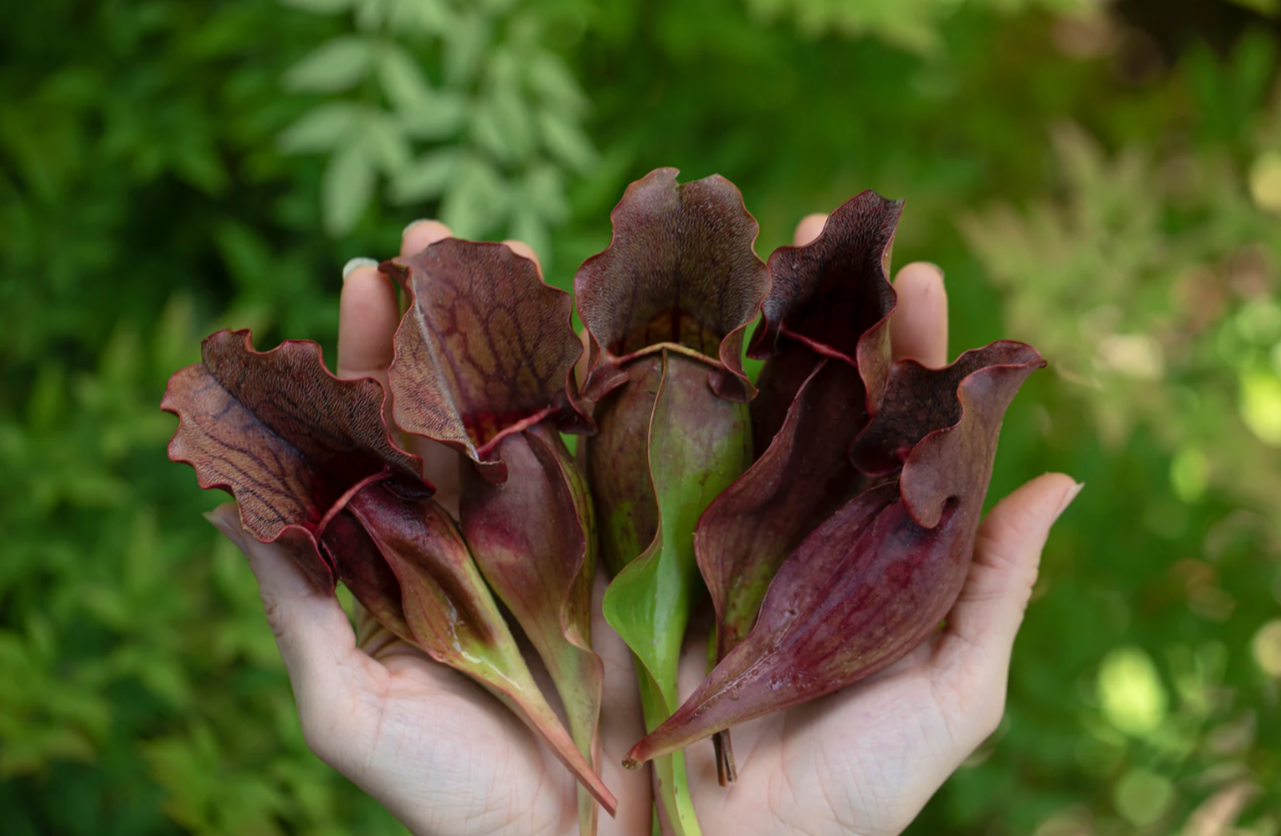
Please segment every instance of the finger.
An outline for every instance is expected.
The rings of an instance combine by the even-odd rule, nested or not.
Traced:
[[[344,269],[344,282],[340,299],[337,375],[344,378],[375,377],[386,386],[386,371],[392,360],[393,335],[400,319],[396,292],[391,279],[378,271],[376,263],[370,259],[352,259]]]
[[[399,309],[395,286],[391,279],[377,270],[377,262],[371,259],[359,258],[350,260],[344,268],[344,283],[341,297],[338,350],[338,375],[345,378],[372,376],[386,384],[386,370],[393,359],[393,337],[399,322]],[[422,220],[409,224],[402,237],[401,255],[412,254],[450,235],[449,229],[438,221]]]
[[[516,254],[532,261],[537,269],[540,279],[543,276],[540,262],[538,257],[534,250],[527,243],[514,239],[509,239],[502,242],[506,245]]]
[[[586,381],[590,366],[590,334],[585,326],[578,334],[579,339],[582,346],[582,352],[576,362],[574,372],[575,380],[581,392],[581,390]]]
[[[423,436],[406,434],[408,450],[422,459],[424,476],[436,489],[432,498],[443,507],[457,520],[460,506],[462,456],[455,450],[447,445]]]
[[[429,658],[423,652],[403,641],[390,631],[382,622],[378,621],[358,599],[353,599],[352,604],[351,619],[355,625],[356,646],[369,657],[377,661],[383,662],[395,655],[410,655],[425,659]]]
[[[971,668],[969,675],[988,681],[1004,682],[1008,669],[1011,651],[1037,578],[1042,551],[1051,526],[1083,487],[1064,474],[1046,474],[1024,485],[1002,500],[988,515],[981,525],[976,536],[973,562],[964,586],[947,620],[947,631],[940,654]]]
[[[894,359],[913,358],[930,367],[942,367],[947,363],[947,300],[942,271],[935,265],[924,262],[910,264],[901,270],[894,284],[898,297],[898,304],[890,324]],[[812,242],[823,232],[828,216],[823,214],[810,214],[798,224],[793,237],[794,245],[802,246]]]
[[[824,229],[828,216],[822,213],[808,215],[800,221],[794,233],[793,242],[795,246],[804,246],[817,239]]]
[[[407,256],[412,255],[443,239],[453,237],[451,230],[445,225],[436,220],[423,220],[412,221],[402,233],[402,241],[400,251],[400,256]]]
[[[931,368],[939,368],[947,365],[948,319],[948,302],[941,268],[926,262],[916,262],[902,268],[894,282],[897,299],[897,306],[891,317],[890,326],[892,353],[895,360],[912,358]]]
[[[639,730],[641,737],[644,733],[641,718],[641,705],[636,683],[633,655],[627,645],[604,617],[602,603],[609,582],[602,571],[595,579],[593,591],[592,628],[592,648],[602,660],[604,671],[602,706],[603,727],[617,730],[622,746],[617,759],[620,763],[635,740],[625,740]]]
[[[281,546],[261,543],[242,528],[235,503],[225,503],[207,515],[207,519],[245,554],[258,583],[265,613],[290,678],[302,716],[308,716],[314,707],[333,700],[354,686],[350,662],[355,646],[355,636],[351,624],[336,597],[317,591]]]

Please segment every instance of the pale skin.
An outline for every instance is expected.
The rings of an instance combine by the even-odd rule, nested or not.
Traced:
[[[1051,473],[1035,478],[1002,500],[981,524],[968,580],[944,627],[918,649],[886,671],[835,694],[734,728],[733,743],[740,779],[727,789],[718,785],[710,740],[688,748],[691,791],[705,835],[885,836],[902,832],[946,779],[996,728],[1003,714],[1012,645],[1034,586],[1041,553],[1051,526],[1080,488],[1068,475]],[[315,754],[361,787],[419,836],[523,836],[577,833],[575,783],[560,763],[510,712],[468,679],[397,640],[360,611],[355,631],[336,598],[316,592],[281,549],[258,542],[241,529],[234,504],[227,503],[209,516],[246,554],[292,684],[306,741]],[[601,815],[600,835],[650,836],[652,798],[648,770],[624,771],[620,760],[644,733],[629,651],[600,615],[600,581],[593,616],[593,641],[607,671],[602,714],[603,779],[619,799],[617,818]],[[344,377],[386,377],[398,315],[394,288],[374,267],[360,266],[347,275],[342,293],[337,372]],[[893,353],[936,367],[947,363],[947,298],[940,270],[931,264],[915,263],[900,269],[894,282],[900,304],[891,321]],[[418,438],[409,442],[446,507],[457,507],[459,462],[456,453]],[[689,639],[681,675],[683,696],[692,692],[706,670],[706,635]],[[437,221],[420,221],[406,230],[400,253],[410,255],[451,233]],[[812,214],[796,227],[795,243],[804,244],[820,234],[825,216]],[[507,242],[518,254],[536,256],[521,242]]]

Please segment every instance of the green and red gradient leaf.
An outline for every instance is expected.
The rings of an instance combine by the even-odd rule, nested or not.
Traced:
[[[825,695],[874,674],[901,658],[931,633],[953,605],[967,574],[1004,412],[1026,377],[1045,364],[1036,351],[1020,343],[1001,342],[967,353],[945,370],[928,370],[911,360],[895,364],[887,377],[882,409],[854,443],[854,459],[876,474],[892,459],[903,462],[899,476],[858,495],[812,532],[780,568],[765,596],[756,626],[665,724],[638,743],[628,755],[629,766],[658,757],[736,724]]]
[[[717,617],[717,660],[723,658],[751,630],[764,595],[779,566],[813,530],[868,483],[849,461],[848,452],[861,426],[853,417],[861,412],[862,387],[854,379],[858,374],[849,364],[823,358],[797,393],[783,426],[763,455],[738,479],[711,503],[700,519],[693,539],[701,573],[711,594]]]
[[[516,618],[549,670],[565,705],[573,736],[584,758],[599,765],[598,734],[603,668],[591,649],[590,620],[595,557],[591,507],[584,483],[554,427],[581,432],[595,428],[578,407],[572,373],[583,350],[571,324],[572,298],[543,282],[534,263],[502,245],[446,239],[415,255],[384,264],[382,269],[405,284],[410,304],[395,337],[395,357],[389,371],[396,420],[401,429],[451,445],[468,456],[472,464],[463,466],[460,519],[471,553],[488,584]],[[596,803],[580,795],[580,829],[585,835],[596,830]]]
[[[602,661],[591,649],[591,605],[596,556],[591,504],[585,482],[556,430],[544,422],[522,432],[506,435],[495,450],[508,469],[508,481],[497,485],[486,481],[471,467],[464,468],[460,511],[464,536],[491,587],[516,618],[547,667],[565,707],[571,734],[580,752],[599,770],[600,762],[599,724],[604,674]],[[596,833],[597,804],[580,793],[580,835]]]
[[[487,687],[542,738],[583,787],[613,816],[618,802],[599,777],[593,764],[583,756],[536,684],[455,523],[436,502],[405,502],[376,486],[354,496],[349,507],[388,562],[403,590],[404,614],[418,646],[434,659],[464,672]]]
[[[446,443],[469,457],[489,482],[501,483],[506,477],[505,466],[494,452],[502,437],[551,418],[564,431],[587,432],[594,428],[577,406],[573,369],[583,349],[572,327],[572,297],[543,282],[533,261],[515,254],[507,245],[450,239],[439,241],[419,253],[384,263],[380,268],[403,284],[409,295],[408,309],[395,336],[395,356],[389,372],[395,421],[402,430]]]
[[[595,402],[627,379],[621,368],[634,356],[662,345],[680,346],[711,363],[710,384],[719,397],[744,402],[756,393],[741,367],[741,352],[745,329],[756,316],[769,287],[769,274],[753,248],[759,226],[745,208],[739,190],[719,175],[677,185],[677,169],[662,168],[631,184],[612,213],[613,237],[609,248],[585,261],[575,276],[575,299],[589,335],[589,371],[583,394]]]
[[[693,549],[693,531],[703,509],[741,473],[751,460],[750,436],[746,405],[717,397],[707,388],[706,364],[670,349],[640,358],[624,368],[630,383],[609,395],[601,406],[601,435],[588,441],[610,443],[609,410],[619,402],[646,415],[643,469],[629,471],[637,501],[643,488],[650,509],[638,514],[626,499],[606,503],[610,517],[601,520],[604,539],[620,544],[638,543],[645,532],[650,538],[639,553],[624,566],[607,589],[603,604],[605,617],[636,655],[638,683],[647,730],[657,728],[679,705],[677,686],[680,653],[690,614],[702,591]],[[685,836],[699,832],[690,796],[683,755],[676,753],[655,762],[656,791],[661,815],[675,833]],[[631,465],[605,455],[594,445],[587,457],[592,474]],[[608,482],[617,487],[627,487],[623,480]],[[634,527],[638,522],[648,527],[644,532]],[[641,409],[648,394],[649,410]]]
[[[600,434],[588,439],[586,461],[602,537],[602,554],[616,575],[605,597],[605,615],[637,656],[639,686],[648,729],[652,729],[676,708],[676,663],[690,609],[701,591],[691,535],[701,510],[751,461],[750,424],[744,403],[756,395],[740,364],[745,329],[758,313],[769,288],[769,273],[752,248],[759,229],[735,187],[719,175],[679,185],[676,170],[664,167],[631,184],[612,214],[613,236],[608,248],[587,260],[575,275],[575,297],[588,334],[589,362],[583,397],[595,405]],[[681,835],[698,833],[681,756],[655,764],[660,817]]]

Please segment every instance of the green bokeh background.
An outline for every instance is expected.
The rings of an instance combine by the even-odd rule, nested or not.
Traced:
[[[1088,485],[1054,532],[1015,655],[1005,722],[927,807],[910,834],[1276,836],[1281,829],[1281,101],[1277,0],[293,0],[51,0],[0,5],[0,833],[27,834],[387,834],[404,832],[384,811],[306,752],[285,677],[244,560],[199,517],[221,500],[163,454],[175,419],[156,410],[168,374],[198,357],[199,339],[221,326],[253,327],[260,348],[294,337],[334,344],[340,267],[350,256],[391,254],[407,221],[440,216],[464,236],[525,238],[542,252],[549,280],[566,287],[578,262],[608,243],[608,212],[628,182],[656,166],[677,165],[688,180],[718,171],[736,183],[761,224],[760,253],[788,240],[796,221],[867,188],[908,200],[894,262],[928,259],[943,266],[952,303],[952,352],[1005,336],[1033,341],[1052,363],[1026,386],[1008,417],[992,486],[996,497],[1043,470],[1063,469]]]

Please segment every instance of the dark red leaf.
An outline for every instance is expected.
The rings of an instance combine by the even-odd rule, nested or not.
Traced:
[[[333,590],[335,579],[334,567],[317,551],[316,532],[331,507],[353,486],[384,471],[395,488],[405,495],[430,496],[431,486],[420,478],[421,460],[394,445],[382,417],[383,389],[372,379],[342,380],[327,372],[317,343],[290,340],[266,353],[253,350],[249,331],[219,331],[202,343],[202,363],[182,369],[172,377],[160,407],[179,416],[179,426],[169,446],[170,459],[193,465],[201,487],[227,489],[237,500],[243,527],[263,542],[277,542],[285,547],[320,590]]]
[[[862,389],[855,370],[845,363],[823,359],[802,386],[782,428],[764,454],[707,508],[699,521],[694,542],[700,570],[711,594],[717,616],[717,660],[722,658],[750,632],[767,589],[779,566],[815,527],[853,496],[867,482],[849,462],[846,454],[862,424]]]
[[[1033,349],[1013,343],[999,343],[967,354],[956,366],[969,371],[957,382],[958,369],[928,370],[910,361],[897,365],[890,375],[881,412],[864,433],[870,446],[873,439],[900,440],[876,424],[895,415],[954,417],[952,424],[927,426],[921,420],[906,436],[925,432],[908,454],[900,478],[861,493],[815,530],[781,566],[764,599],[757,624],[669,721],[635,746],[627,758],[630,766],[657,757],[733,725],[828,694],[893,664],[933,631],[954,603],[967,573],[1003,414],[1025,378],[1044,363]],[[936,410],[930,404],[954,400],[956,408]]]
[[[915,457],[913,467],[903,470],[904,497],[917,521],[930,528],[939,517],[943,502],[966,489],[975,477],[966,468],[926,467],[921,456],[948,456],[954,461],[974,461],[982,458],[982,451],[953,450],[948,446],[987,438],[983,431],[961,436],[945,432],[922,448],[921,443],[928,435],[957,424],[964,412],[966,392],[972,393],[988,376],[980,376],[961,392],[962,398],[932,397],[931,393],[955,392],[962,381],[983,368],[1007,366],[1040,368],[1044,364],[1036,350],[1025,344],[1011,341],[997,341],[983,348],[964,352],[951,366],[933,371],[912,360],[896,363],[890,371],[881,407],[853,444],[850,453],[852,463],[868,476],[883,476],[893,473]],[[1003,410],[996,415],[997,426],[991,429],[994,439]]]
[[[759,229],[734,185],[718,175],[678,185],[676,168],[662,168],[631,184],[612,214],[613,237],[609,248],[584,262],[575,277],[575,298],[591,338],[589,375],[583,391],[589,400],[597,401],[627,378],[620,367],[640,352],[658,350],[661,345],[681,346],[712,364],[710,383],[718,396],[735,401],[747,401],[755,392],[743,371],[740,358],[745,327],[755,318],[769,287],[769,273],[752,248]]]
[[[340,380],[326,371],[315,343],[289,342],[267,353],[253,352],[247,332],[219,332],[204,342],[202,364],[179,371],[172,379],[161,408],[178,414],[181,422],[170,447],[171,458],[193,464],[202,487],[223,487],[236,496],[245,528],[261,541],[282,543],[322,590],[333,592],[335,577],[346,583],[360,602],[395,634],[486,685],[540,734],[585,786],[612,813],[616,802],[566,733],[534,681],[456,526],[440,506],[427,498],[431,489],[419,476],[420,461],[392,444],[383,416],[383,389],[375,380]]]
[[[869,399],[863,383],[866,377],[878,399],[890,356],[888,318],[896,299],[888,279],[890,248],[903,204],[866,191],[838,207],[828,218],[821,234],[808,245],[778,248],[768,259],[772,288],[763,305],[763,317],[753,337],[750,354],[768,359],[757,379],[760,390],[751,407],[754,448],[760,460],[708,510],[698,529],[699,562],[718,612],[718,660],[740,641],[754,622],[765,591],[778,566],[805,536],[865,482],[845,460],[849,445],[868,420]],[[723,784],[736,774],[726,732],[715,738],[718,772]]]
[[[326,526],[320,544],[321,552],[337,570],[337,579],[345,585],[368,612],[397,637],[412,644],[418,643],[406,619],[403,607],[403,593],[396,575],[381,554],[376,543],[348,509],[334,515]]]
[[[808,245],[780,247],[771,254],[768,264],[772,286],[762,308],[762,319],[752,338],[749,355],[769,359],[757,380],[763,395],[752,404],[754,436],[761,452],[781,425],[788,406],[813,367],[810,352],[858,366],[873,403],[879,398],[890,359],[887,321],[896,301],[889,279],[889,263],[894,235],[904,203],[886,199],[869,190],[854,197],[831,213],[820,236]]]
[[[554,419],[564,431],[587,431],[593,427],[574,402],[573,368],[583,350],[571,322],[573,301],[567,293],[544,284],[534,263],[502,244],[473,242],[449,238],[436,243],[417,254],[385,263],[379,268],[402,281],[409,294],[409,308],[395,336],[395,358],[389,371],[395,421],[401,429],[449,444],[472,459],[490,482],[505,480],[505,467],[494,451],[503,437],[545,419]]]
[[[578,431],[595,428],[577,407],[573,368],[583,349],[571,325],[572,301],[568,294],[544,284],[533,261],[514,254],[507,246],[446,239],[415,255],[384,264],[382,269],[401,280],[411,302],[395,338],[396,355],[389,371],[396,421],[403,430],[444,442],[467,454],[473,463],[463,467],[460,519],[473,558],[490,587],[515,617],[545,663],[562,698],[579,753],[593,766],[598,763],[599,743],[597,736],[603,674],[600,660],[591,650],[590,623],[594,552],[589,552],[591,508],[583,481],[552,424]],[[580,799],[580,825],[584,833],[595,832],[597,805],[584,795]]]
[[[784,422],[761,457],[708,507],[699,521],[694,538],[698,564],[713,601],[716,617],[715,661],[721,660],[745,637],[755,623],[762,600],[778,568],[810,532],[850,498],[867,482],[848,461],[847,450],[866,420],[863,389],[856,369],[841,360],[819,358],[817,366],[796,394]],[[723,786],[737,778],[728,729],[714,736],[718,777]],[[771,360],[790,362],[805,355],[818,356],[798,345]]]

